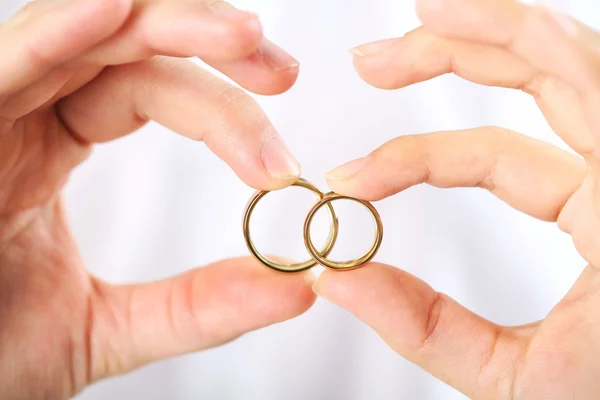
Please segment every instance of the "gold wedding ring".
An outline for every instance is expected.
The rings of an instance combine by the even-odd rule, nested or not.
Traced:
[[[339,195],[331,192],[328,193],[316,204],[312,208],[309,212],[304,225],[304,239],[305,245],[310,254],[320,265],[333,270],[348,270],[357,268],[372,260],[372,259],[378,251],[381,245],[383,237],[383,226],[379,214],[372,204],[366,201],[346,196]],[[375,220],[376,228],[375,239],[370,249],[362,256],[353,260],[345,262],[338,262],[330,260],[326,256],[317,251],[312,241],[311,232],[311,225],[314,217],[319,210],[324,206],[330,207],[333,201],[339,200],[348,200],[357,202],[369,210]]]
[[[250,200],[244,214],[243,223],[243,231],[246,244],[251,254],[264,265],[275,270],[283,272],[297,272],[311,268],[319,264],[329,269],[336,270],[348,270],[360,267],[372,260],[380,248],[383,237],[383,228],[381,219],[377,211],[372,204],[366,201],[331,193],[325,194],[314,185],[303,179],[299,179],[293,186],[301,187],[311,191],[319,196],[319,200],[309,211],[304,224],[303,234],[305,245],[312,259],[301,263],[286,263],[278,262],[268,258],[259,252],[253,242],[250,235],[250,222],[253,211],[260,200],[270,192],[268,191],[257,191]],[[376,229],[375,239],[373,244],[366,254],[354,260],[343,262],[334,261],[327,258],[335,245],[339,230],[339,223],[333,207],[332,203],[339,200],[348,200],[358,202],[370,211],[375,221]],[[325,244],[321,250],[317,249],[312,241],[311,226],[314,217],[321,208],[327,206],[330,216],[330,231]]]
[[[317,261],[313,259],[300,263],[296,263],[286,264],[277,262],[266,257],[257,250],[251,238],[249,229],[251,216],[256,206],[261,199],[269,193],[269,191],[257,191],[249,202],[244,215],[243,224],[243,230],[246,244],[252,255],[267,267],[283,272],[296,272],[305,270],[313,267],[317,265]],[[331,225],[329,234],[325,244],[322,250],[318,252],[320,255],[327,256],[332,250],[338,235],[339,227],[338,220],[332,205],[329,203],[328,208],[331,219],[330,223]],[[320,199],[324,198],[324,193],[320,191],[317,187],[304,179],[300,179],[292,185],[310,190],[318,195]]]

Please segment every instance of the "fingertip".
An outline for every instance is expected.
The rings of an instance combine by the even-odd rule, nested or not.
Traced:
[[[298,180],[301,173],[301,166],[266,115],[255,100],[244,91],[229,85],[224,85],[224,90],[220,91],[212,105],[217,111],[217,117],[207,130],[198,139],[203,140],[210,150],[228,164],[237,176],[247,185],[257,190],[275,190],[285,188]]]
[[[331,283],[329,279],[328,280],[328,275],[333,272],[326,270],[321,273],[319,277],[316,278],[311,287],[312,291],[317,296],[330,301],[335,304],[335,296],[332,296],[331,291]]]
[[[361,176],[359,177],[350,178],[346,180],[326,179],[328,188],[333,192],[341,195],[368,201],[377,201],[382,199],[376,186],[369,182],[369,178]]]
[[[239,322],[245,321],[243,331],[255,329],[294,318],[308,310],[315,301],[316,297],[311,289],[310,278],[306,271],[295,273],[284,273],[272,270],[250,257],[241,257],[236,259],[225,260],[201,269],[202,273],[198,275],[198,284],[194,291],[198,297],[197,302],[205,304],[228,305],[234,309]],[[220,288],[217,292],[214,288]]]
[[[358,56],[354,55],[353,58],[353,65],[355,70],[360,78],[366,83],[378,89],[384,90],[389,89],[388,85],[385,85],[378,76],[379,76],[378,72],[380,68],[379,65],[380,63],[377,56]]]
[[[243,70],[243,65],[236,65],[235,70],[239,70],[241,73],[228,73],[228,75],[235,77],[236,82],[245,89],[258,95],[267,96],[272,96],[279,95],[288,91],[297,81],[299,74],[299,66],[294,66],[277,71],[262,65],[256,65],[252,66],[248,69]]]
[[[310,269],[305,271],[303,276],[304,278],[305,283],[311,288],[311,290],[317,279],[317,275]]]
[[[300,177],[301,171],[301,167],[298,161],[293,155],[284,141],[278,136],[271,136],[262,145],[262,151],[261,158],[267,173],[273,182],[273,184],[286,186],[296,181]]]
[[[254,190],[275,191],[284,189],[294,184],[299,178],[292,177],[288,178],[275,178],[269,175],[269,173],[263,167],[253,172],[246,170],[233,170],[236,174],[243,182]]]
[[[272,306],[269,318],[271,320],[279,322],[293,318],[302,314],[312,307],[316,300],[316,296],[311,287],[315,281],[315,276],[313,272],[309,270],[295,273],[285,273],[272,270],[262,265],[256,265],[263,270],[260,275],[262,275],[261,282],[262,289],[258,291],[271,299],[267,302]]]
[[[299,64],[295,64],[284,68],[276,69],[271,81],[271,85],[265,85],[261,88],[257,88],[258,90],[256,93],[264,95],[278,95],[283,93],[289,90],[296,82],[298,78],[300,68]]]
[[[297,80],[299,73],[300,63],[289,53],[266,38],[262,38],[260,44],[250,56],[243,60],[240,60],[234,63],[216,65],[215,67],[238,82],[242,86],[251,92],[263,95],[276,95],[285,92],[291,88]]]
[[[403,78],[405,74],[401,64],[403,55],[401,50],[394,45],[382,53],[367,55],[354,55],[353,60],[353,65],[360,78],[368,84],[378,89],[385,90],[394,90],[406,86]]]
[[[328,186],[332,191],[336,193],[369,201],[377,201],[383,198],[381,192],[378,188],[379,181],[372,176],[371,169],[376,168],[376,161],[373,154],[368,156],[351,161],[336,168],[327,173],[325,177]]]
[[[267,96],[279,95],[289,90],[296,82],[298,78],[300,67],[298,62],[291,62],[286,66],[274,67],[266,63],[261,55],[255,53],[245,59],[232,62],[208,62],[210,66],[218,70],[236,82],[242,87],[250,92],[260,95]]]
[[[329,291],[329,282],[327,276],[333,271],[325,270],[318,276],[312,284],[311,288],[316,295],[323,298],[328,299]]]
[[[420,336],[420,323],[406,323],[410,321],[419,321],[428,307],[435,299],[436,293],[429,285],[410,274],[392,266],[376,262],[372,262],[360,268],[348,272],[328,271],[323,272],[315,285],[315,291],[322,297],[342,308],[351,312],[358,318],[374,328],[380,333],[386,333],[395,332],[399,326],[404,326],[405,339],[416,344]]]
[[[358,269],[347,271],[343,271],[324,270],[312,286],[313,291],[319,296],[345,309],[354,309],[355,302],[362,303],[367,292],[379,289],[371,284],[382,273],[381,269],[386,267],[383,264],[372,262]]]
[[[298,302],[299,307],[297,311],[296,315],[300,315],[308,310],[313,306],[316,301],[317,297],[316,293],[312,289],[315,283],[317,278],[312,270],[308,270],[301,273],[302,281],[302,301]]]
[[[275,178],[271,176],[262,163],[257,162],[255,167],[247,168],[244,165],[234,166],[230,163],[228,163],[238,178],[251,188],[255,190],[274,191],[284,189],[292,185],[298,181],[299,177],[279,178]]]
[[[342,165],[328,172],[325,176],[328,182],[344,181],[350,179],[354,177],[362,171],[367,165],[369,163],[370,157],[365,157],[363,158],[356,159]]]

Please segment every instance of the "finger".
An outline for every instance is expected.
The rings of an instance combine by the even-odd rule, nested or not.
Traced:
[[[388,142],[365,158],[353,161],[330,172],[327,176],[329,186],[338,193],[368,200],[379,200],[418,184],[425,183],[439,187],[481,187],[488,190],[516,209],[543,220],[555,222],[565,203],[582,183],[586,173],[586,163],[577,156],[540,141],[503,129],[487,127],[455,132],[441,132],[423,135],[403,136]]]
[[[421,27],[400,38],[374,42],[353,49],[355,66],[360,76],[370,84],[383,89],[395,89],[431,79],[444,74],[452,73],[474,83],[490,86],[497,86],[522,90],[532,95],[552,128],[562,139],[580,154],[590,153],[596,148],[596,142],[582,112],[582,104],[575,90],[553,76],[540,72],[522,59],[500,47],[461,40],[442,38],[432,33],[428,28]]]
[[[248,12],[241,11],[222,1],[208,3],[204,1],[146,1],[138,2],[132,18],[124,29],[110,39],[95,48],[82,58],[84,61],[104,65],[124,64],[144,60],[156,55],[179,57],[198,57],[218,69],[249,90],[263,94],[278,94],[290,88],[296,80],[298,72],[298,62],[289,54],[263,37],[262,27],[257,16]]]
[[[235,81],[244,88],[252,92],[263,95],[270,95],[279,94],[284,92],[294,85],[298,77],[299,71],[299,63],[287,53],[272,42],[264,38],[256,52],[245,59],[233,62],[208,62],[208,64],[222,73]]]
[[[306,311],[313,304],[315,297],[310,288],[313,279],[310,271],[298,274],[283,274],[267,269],[247,257],[222,261],[168,280],[133,286],[112,287],[97,282],[92,293],[92,303],[94,308],[92,362],[92,381],[111,375],[121,374],[148,363],[181,354],[198,351],[223,344],[247,332],[292,318]]]
[[[157,54],[176,57],[188,57],[195,56],[224,61],[231,61],[247,57],[255,52],[263,36],[262,27],[257,15],[226,6],[221,2],[209,3],[197,1],[143,1],[137,2],[127,26],[108,40],[97,46],[82,58],[101,64],[120,64],[143,60]]]
[[[48,73],[53,69],[102,41],[117,30],[126,19],[131,8],[132,0],[99,0],[81,1],[39,0],[30,3],[8,21],[0,26],[0,94],[0,98],[13,93],[27,86]]]
[[[106,69],[99,77],[58,104],[58,111],[69,130],[78,137],[89,142],[103,142],[125,135],[138,129],[148,120],[153,120],[180,134],[193,139],[204,141],[211,150],[229,164],[242,180],[252,187],[264,189],[275,189],[287,186],[300,176],[300,168],[275,129],[255,101],[241,90],[219,79],[188,61],[165,58],[156,58],[151,61]]]
[[[0,114],[3,119],[10,121],[15,121],[23,116],[28,114],[46,104],[50,104],[56,93],[61,91],[71,79],[72,73],[68,68],[58,67],[28,86],[23,88],[17,93],[6,98],[1,104],[1,109]]]
[[[443,36],[466,39],[472,41],[502,46],[523,59],[541,71],[549,72],[584,90],[590,82],[596,82],[600,76],[597,70],[588,67],[598,66],[600,59],[600,50],[596,49],[600,35],[567,16],[554,11],[546,7],[530,6],[514,0],[475,1],[471,0],[419,0],[417,4],[418,15],[426,26],[434,32]],[[453,10],[453,18],[448,18],[447,11]],[[578,76],[571,76],[576,71],[582,73]],[[574,56],[564,60],[566,54]]]
[[[537,75],[537,70],[521,59],[500,47],[440,37],[432,33],[427,27],[420,27],[402,37],[378,41],[359,46],[351,50],[355,56],[354,63],[359,75],[370,84],[383,89],[396,89],[427,80],[449,73],[453,73],[475,83],[491,86],[499,86],[513,88],[522,88]]]
[[[566,16],[542,7],[532,7],[513,0],[478,1],[466,0],[420,0],[417,4],[419,16],[425,25],[434,32],[443,36],[502,46],[527,62],[540,71],[557,77],[577,90],[583,103],[588,123],[593,131],[596,139],[600,138],[600,116],[597,111],[600,106],[600,38],[599,34]]]
[[[530,328],[502,328],[472,313],[447,296],[436,292],[424,282],[396,268],[376,263],[343,273],[324,271],[312,287],[320,296],[349,311],[372,328],[398,353],[440,379],[473,398],[509,398],[511,382],[518,361],[525,351]]]

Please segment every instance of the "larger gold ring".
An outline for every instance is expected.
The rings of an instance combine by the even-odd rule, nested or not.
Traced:
[[[253,256],[264,265],[275,270],[283,272],[299,272],[316,266],[317,262],[314,258],[305,262],[288,264],[280,263],[270,259],[260,253],[256,248],[250,236],[250,221],[252,213],[260,200],[270,192],[268,191],[257,191],[250,200],[246,209],[243,220],[243,231],[247,247]],[[334,246],[337,238],[339,226],[338,220],[332,205],[328,204],[331,220],[331,225],[329,234],[323,249],[319,251],[313,250],[320,256],[326,256],[330,253]],[[326,195],[315,186],[304,179],[301,179],[292,185],[307,189],[318,195],[321,200]]]
[[[311,255],[318,263],[327,268],[334,270],[349,270],[357,268],[365,264],[371,260],[379,250],[383,237],[383,226],[379,214],[372,204],[366,201],[333,193],[328,193],[311,209],[306,219],[304,227],[304,239],[306,247]],[[319,210],[324,206],[331,206],[332,202],[338,200],[351,200],[359,203],[370,211],[375,221],[376,227],[375,239],[370,249],[362,256],[353,260],[345,262],[338,262],[327,259],[326,254],[319,253],[316,249],[312,241],[311,234],[311,225],[314,217]]]

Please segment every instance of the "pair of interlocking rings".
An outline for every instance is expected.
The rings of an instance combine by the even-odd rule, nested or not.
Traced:
[[[383,237],[383,226],[379,214],[372,204],[367,201],[337,194],[332,192],[324,193],[314,185],[304,179],[300,179],[292,185],[301,187],[311,191],[319,196],[319,200],[309,211],[304,224],[304,245],[313,259],[299,263],[282,263],[269,259],[258,251],[253,242],[250,235],[250,221],[253,211],[260,200],[270,192],[268,191],[257,191],[249,202],[244,215],[243,224],[243,232],[248,249],[255,258],[267,267],[283,272],[299,272],[313,267],[319,264],[329,269],[336,270],[350,270],[363,266],[373,258],[379,250]],[[362,256],[351,261],[339,262],[326,258],[331,252],[337,240],[339,228],[339,223],[331,202],[338,200],[351,200],[359,203],[369,210],[375,220],[376,228],[375,240],[370,249]],[[330,215],[330,232],[323,248],[319,251],[313,243],[311,233],[311,224],[316,213],[326,205]]]

